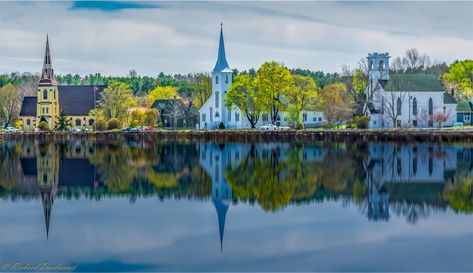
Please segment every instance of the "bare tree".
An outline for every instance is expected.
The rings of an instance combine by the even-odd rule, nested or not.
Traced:
[[[428,55],[419,53],[418,49],[413,48],[406,51],[406,55],[403,59],[403,62],[406,70],[412,71],[414,72],[430,67],[431,63],[430,57]]]
[[[403,60],[399,57],[395,57],[391,62],[391,66],[390,69],[395,73],[400,73],[404,72],[405,67],[404,66]]]
[[[403,91],[403,86],[404,84],[400,78],[396,77],[390,79],[391,83],[392,90],[387,90],[384,94],[382,102],[382,106],[383,118],[387,119],[393,123],[393,127],[397,127],[397,119],[401,116],[403,108],[403,104],[408,96],[407,92]]]

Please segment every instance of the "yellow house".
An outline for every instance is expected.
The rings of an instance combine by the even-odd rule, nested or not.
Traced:
[[[74,86],[70,85],[58,86],[54,76],[54,71],[52,67],[48,36],[46,42],[46,47],[41,77],[38,83],[37,96],[28,96],[24,97],[20,115],[21,128],[25,131],[33,131],[39,124],[42,120],[47,122],[49,128],[53,129],[60,113],[63,110],[72,121],[72,126],[82,129],[91,128],[94,122],[94,117],[88,115],[90,111],[95,108],[100,94],[106,86],[102,85],[86,85]]]

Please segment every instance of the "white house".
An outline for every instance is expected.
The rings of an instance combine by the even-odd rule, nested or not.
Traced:
[[[238,109],[230,109],[225,106],[224,99],[232,83],[233,72],[228,64],[226,57],[223,34],[223,30],[221,27],[219,42],[217,62],[211,74],[212,78],[212,94],[202,106],[199,110],[199,128],[204,129],[213,129],[218,128],[221,123],[227,128],[249,128],[252,126],[243,112]],[[325,122],[323,113],[315,111],[302,111],[300,118],[305,127],[316,127]],[[281,111],[276,120],[276,125],[285,126],[289,124],[287,120],[287,113]],[[270,114],[263,113],[260,117],[256,125],[258,127],[271,122]]]
[[[371,117],[370,128],[399,127],[419,127],[423,128],[437,126],[439,119],[442,126],[452,126],[457,117],[456,108],[457,103],[451,94],[446,91],[439,80],[435,75],[423,73],[409,74],[389,74],[389,59],[390,57],[388,53],[373,53],[368,55],[369,84],[365,92],[367,101],[364,107],[365,113]]]

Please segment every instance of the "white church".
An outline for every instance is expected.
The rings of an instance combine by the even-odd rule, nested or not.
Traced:
[[[244,113],[237,109],[228,109],[224,103],[224,98],[232,83],[233,72],[228,64],[226,57],[223,34],[223,30],[221,27],[219,42],[217,62],[211,74],[212,80],[212,94],[202,106],[199,110],[199,129],[217,129],[222,122],[225,128],[251,128],[251,125]],[[317,127],[322,125],[325,121],[323,113],[315,111],[303,111],[301,114],[301,120],[305,127]],[[287,113],[281,112],[276,120],[276,125],[281,126],[288,126]],[[263,112],[255,127],[257,128],[271,122],[269,114]]]
[[[389,59],[390,57],[388,53],[372,53],[368,55],[369,84],[365,91],[367,103],[364,106],[365,113],[370,116],[370,128],[401,127],[415,127],[424,128],[442,126],[452,126],[457,119],[457,103],[451,94],[446,91],[438,78],[433,74],[418,73],[414,74],[399,74],[389,75]]]

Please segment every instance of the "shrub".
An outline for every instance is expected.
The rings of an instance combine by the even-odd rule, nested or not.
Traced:
[[[107,125],[105,121],[103,119],[99,119],[95,121],[93,125],[94,129],[94,130],[99,131],[103,131],[107,129]]]
[[[49,126],[47,122],[45,121],[40,121],[40,123],[38,125],[38,129],[42,131],[47,131],[49,130]]]
[[[362,129],[367,129],[369,127],[370,117],[368,116],[358,116],[355,121],[357,126],[357,128]]]
[[[121,122],[116,118],[112,118],[108,121],[107,126],[108,124],[108,129],[110,130],[117,129],[121,128]]]
[[[219,129],[225,129],[225,127],[222,121],[219,125]]]
[[[158,117],[158,111],[155,109],[147,109],[144,114],[144,125],[149,126],[156,126],[156,124]]]
[[[296,124],[295,129],[298,130],[304,129],[304,125],[303,124],[299,122],[299,123]]]

